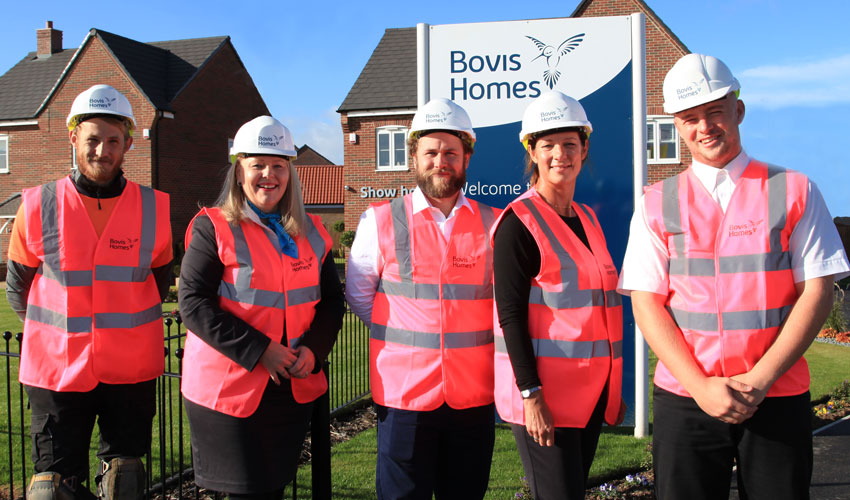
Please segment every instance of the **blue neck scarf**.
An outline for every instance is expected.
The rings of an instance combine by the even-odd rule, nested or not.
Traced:
[[[280,213],[268,213],[264,212],[246,199],[248,205],[254,212],[266,225],[272,229],[277,236],[280,244],[281,251],[288,256],[294,259],[298,259],[298,248],[292,237],[285,230],[281,223],[281,217]]]

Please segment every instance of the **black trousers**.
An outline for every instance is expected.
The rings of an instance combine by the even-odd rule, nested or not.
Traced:
[[[89,472],[89,447],[95,420],[100,430],[100,446],[97,456],[105,462],[120,457],[140,457],[147,453],[151,442],[151,425],[155,412],[156,380],[133,384],[98,384],[93,390],[86,392],[58,392],[31,386],[25,386],[31,408],[32,458],[35,472],[54,471],[66,477],[75,476],[80,481],[87,479]]]
[[[525,426],[513,424],[511,426],[520,456],[533,497],[538,500],[560,499],[581,500],[585,499],[585,489],[591,465],[595,455],[603,421],[607,395],[603,394],[596,406],[585,428],[575,428],[561,427],[555,428],[555,442],[553,447],[544,447],[535,442],[528,433]]]
[[[376,469],[376,491],[378,499],[415,499],[430,500],[432,496],[438,500],[452,499],[473,500],[483,498],[487,489],[495,437],[494,431],[495,409],[493,404],[461,410],[456,410],[445,404],[433,411],[408,411],[376,405],[378,424],[377,432],[378,454]]]
[[[737,478],[740,499],[799,500],[808,499],[813,464],[810,397],[808,392],[797,396],[765,398],[752,418],[740,424],[727,424],[704,413],[692,398],[683,397],[656,387],[654,392],[653,455],[657,498],[661,500],[680,499],[696,500],[705,499],[728,500],[733,464],[737,464]]]

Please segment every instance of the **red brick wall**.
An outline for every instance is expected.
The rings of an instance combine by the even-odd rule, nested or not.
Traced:
[[[239,60],[232,45],[228,42],[216,52],[186,88],[173,101],[174,119],[160,118],[152,132],[158,153],[158,188],[171,194],[171,219],[175,242],[183,241],[188,221],[199,211],[199,203],[206,206],[212,204],[219,194],[225,173],[229,165],[228,139],[233,137],[241,125],[257,116],[269,114],[268,109],[249,75]]]
[[[356,230],[357,224],[361,215],[371,203],[381,201],[383,198],[362,198],[360,188],[364,186],[372,186],[376,188],[398,188],[403,185],[410,189],[415,188],[415,178],[412,168],[412,162],[408,160],[409,169],[405,171],[376,171],[376,128],[397,125],[409,128],[413,115],[356,117],[350,118],[343,113],[341,119],[344,138],[344,182],[349,188],[344,195],[345,224],[346,230]],[[348,143],[349,132],[358,134],[356,144]]]
[[[645,31],[646,41],[646,73],[647,115],[664,115],[662,89],[663,79],[667,72],[679,58],[688,53],[688,49],[670,33],[657,18],[643,3],[633,0],[594,0],[576,17],[589,17],[622,16],[634,13],[644,13],[646,21]],[[680,138],[680,164],[648,164],[648,182],[653,183],[680,172],[691,162],[691,155]]]

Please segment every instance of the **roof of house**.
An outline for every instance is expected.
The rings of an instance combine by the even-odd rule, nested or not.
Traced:
[[[363,110],[413,108],[417,108],[417,57],[416,28],[395,28],[387,29],[355,83],[337,111],[344,112]]]
[[[339,165],[296,165],[296,170],[301,183],[303,200],[305,205],[343,205],[344,201],[343,166]]]
[[[308,145],[306,144],[297,148],[297,157],[292,163],[297,166],[298,165],[334,165],[334,163],[313,149]]]
[[[171,111],[170,103],[219,48],[230,40],[227,36],[143,43],[98,29],[91,29],[79,49],[65,49],[47,58],[38,58],[35,52],[31,52],[7,72],[0,77],[0,120],[27,119],[37,117],[84,47],[95,38],[99,38],[143,93],[157,109]]]

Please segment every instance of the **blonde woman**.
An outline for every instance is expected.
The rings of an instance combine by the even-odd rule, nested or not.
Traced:
[[[309,422],[313,401],[328,389],[320,364],[334,344],[346,306],[331,254],[331,240],[319,218],[305,213],[296,171],[290,162],[296,153],[289,130],[271,116],[261,116],[243,125],[236,134],[231,152],[232,163],[218,201],[213,208],[203,208],[186,231],[186,253],[182,263],[179,291],[180,312],[188,330],[184,360],[182,390],[190,424],[196,482],[199,486],[226,493],[232,498],[280,500],[285,485],[294,477],[300,449]]]

